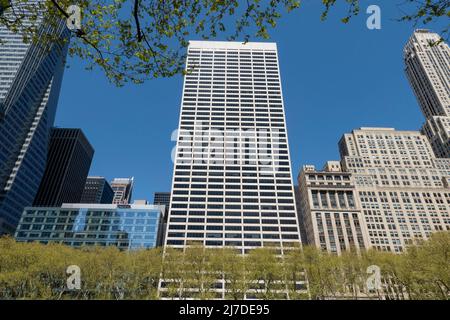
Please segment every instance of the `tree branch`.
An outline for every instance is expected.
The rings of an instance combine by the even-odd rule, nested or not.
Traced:
[[[141,42],[143,38],[142,31],[140,26],[139,15],[139,0],[135,0],[134,4],[133,15],[135,20],[137,31],[137,38],[138,42]]]
[[[51,0],[51,1],[60,13],[66,17],[67,18],[69,18],[70,17],[68,13],[58,4],[56,0]]]

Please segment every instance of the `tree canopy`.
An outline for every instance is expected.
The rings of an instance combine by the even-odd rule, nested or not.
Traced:
[[[428,241],[419,241],[400,254],[371,250],[359,252],[355,250],[345,252],[340,256],[322,251],[318,248],[306,246],[289,250],[281,257],[272,247],[255,249],[245,256],[230,248],[206,248],[199,246],[189,247],[184,251],[168,247],[164,253],[160,248],[145,250],[121,251],[114,247],[92,247],[74,248],[58,244],[20,243],[11,238],[0,238],[0,299],[157,299],[163,297],[167,299],[178,299],[193,298],[200,299],[223,298],[240,300],[246,297],[268,299],[433,299],[449,300],[450,296],[450,231],[434,233]],[[81,285],[78,290],[68,290],[66,268],[73,265],[79,266]],[[371,291],[366,287],[368,276],[367,267],[379,266],[382,286]],[[218,292],[220,288],[225,288],[225,296]]]
[[[73,4],[80,6],[82,14],[81,28],[73,31],[73,36],[70,42],[69,54],[86,62],[88,69],[99,67],[112,82],[118,85],[128,82],[141,83],[146,80],[162,77],[168,77],[184,72],[184,63],[188,41],[193,38],[210,39],[218,38],[231,40],[246,41],[260,38],[269,39],[270,29],[276,27],[278,20],[285,14],[300,8],[301,0],[170,0],[28,0],[0,0],[0,25],[22,35],[25,41],[37,40],[39,17],[43,15],[44,19],[53,23],[70,18],[72,14],[66,10]],[[450,16],[450,1],[446,0],[402,0],[401,12],[397,20],[425,24]],[[322,0],[323,9],[322,20],[326,19],[333,6],[342,5],[348,7],[348,13],[341,21],[347,23],[361,11],[361,0],[348,0],[341,2],[334,0]],[[443,34],[448,34],[448,28],[443,31]]]

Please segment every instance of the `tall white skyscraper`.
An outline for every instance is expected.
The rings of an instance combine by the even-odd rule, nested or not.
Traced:
[[[176,152],[168,226],[165,245],[182,248],[190,244],[199,244],[211,247],[229,246],[240,248],[244,254],[249,249],[267,246],[278,247],[280,251],[301,244],[295,204],[284,109],[276,43],[254,43],[191,41],[189,45]]]
[[[0,234],[14,232],[25,206],[31,205],[35,196],[45,169],[50,131],[54,121],[64,67],[67,45],[61,42],[38,41],[30,43],[23,43],[21,34],[14,33],[7,29],[4,25],[0,25],[0,178]],[[44,33],[52,33],[63,39],[68,39],[69,33],[63,20],[54,24],[38,23],[38,39]],[[14,13],[10,7],[1,13],[4,19],[14,19],[14,15],[22,14],[26,16],[27,12],[13,1]],[[24,18],[23,24],[30,23]]]
[[[440,42],[440,36],[427,30],[416,30],[408,42],[404,50],[404,57],[406,68],[406,74],[420,105],[422,112],[426,118],[426,122],[421,130],[428,138],[437,157],[444,158],[450,158],[450,47],[444,42]]]

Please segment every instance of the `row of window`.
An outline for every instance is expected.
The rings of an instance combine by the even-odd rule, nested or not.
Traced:
[[[87,225],[83,224],[81,225],[73,224],[69,225],[65,224],[34,224],[24,223],[19,226],[18,230],[22,231],[31,230],[63,230],[79,232],[85,232],[83,231],[92,232],[96,231],[103,232],[131,232],[129,233],[138,232],[157,232],[157,222],[151,224],[146,226],[122,225],[110,225],[98,224]]]
[[[98,218],[87,217],[83,216],[66,218],[64,217],[54,218],[56,217],[47,217],[47,218],[40,216],[23,216],[21,223],[30,223],[32,222],[37,223],[60,224],[78,223],[81,221],[85,224],[105,224],[124,225],[145,224],[154,223],[158,221],[157,216],[148,219],[140,218],[126,218],[116,219],[116,217]]]
[[[148,248],[152,248],[156,246],[156,242],[154,241],[142,240],[144,241],[135,240],[131,241],[123,240],[115,240],[108,241],[104,240],[86,241],[71,241],[71,239],[64,239],[52,238],[47,240],[47,237],[43,237],[39,234],[32,233],[28,234],[24,234],[23,237],[27,239],[27,241],[34,241],[38,240],[40,243],[47,244],[51,242],[54,243],[59,243],[63,244],[67,246],[79,247],[92,246],[113,246],[118,247],[122,249],[131,249]]]
[[[209,204],[201,203],[172,203],[172,209],[189,208],[195,208],[199,209],[203,208],[213,209],[240,210],[244,209],[245,210],[272,210],[287,211],[291,211],[295,210],[295,206],[277,205],[270,205],[266,204],[266,205],[260,204],[262,205],[256,204],[251,205],[245,204],[244,205],[238,204],[228,204],[222,205],[224,204],[208,203]],[[244,199],[244,203],[254,203],[248,199]],[[264,201],[259,201],[262,203]]]
[[[218,198],[212,197],[207,198],[205,197],[184,197],[174,196],[172,199],[173,202],[190,202],[188,203],[197,202],[204,203],[208,202],[213,203],[258,203],[262,204],[263,203],[270,204],[283,203],[288,204],[293,203],[293,199],[278,198],[280,199],[268,198],[261,198],[257,197],[253,198],[249,198],[245,197],[246,198],[216,197]]]
[[[311,190],[312,203],[314,208],[329,208],[327,207],[334,208],[355,208],[356,206],[354,196],[352,191],[337,191],[327,190],[325,191]]]
[[[272,247],[276,246],[281,247],[290,247],[294,248],[299,246],[299,242],[293,242],[289,239],[282,239],[282,242],[277,242],[273,241],[269,242],[253,241],[231,241],[213,240],[209,240],[197,242],[206,246],[222,246],[251,247]],[[183,246],[187,243],[192,244],[194,243],[190,240],[183,240],[167,239],[167,245],[178,246]],[[246,253],[249,251],[245,251]]]
[[[218,211],[214,210],[201,210],[193,208],[189,210],[181,210],[172,208],[171,212],[172,216],[179,216],[177,217],[171,217],[170,222],[184,222],[195,223],[214,222],[222,223],[224,219],[220,218],[217,220],[206,220],[200,217],[207,216],[208,218],[213,217],[221,217],[226,216],[225,223],[237,223],[239,224],[243,222],[241,217],[246,217],[279,218],[279,217],[286,218],[296,218],[295,210],[289,210],[286,212],[277,212],[276,210],[260,211],[223,211],[223,209]],[[189,217],[187,221],[185,217]]]
[[[291,181],[284,181],[283,184],[285,185],[276,185],[278,186],[270,185],[263,185],[247,184],[249,185],[243,184],[244,185],[236,184],[229,184],[225,185],[221,184],[218,185],[214,184],[209,185],[203,184],[189,184],[175,183],[173,190],[182,189],[203,189],[207,190],[211,189],[216,190],[257,190],[292,190]]]
[[[188,233],[180,232],[168,232],[168,238],[214,238],[237,239],[298,239],[298,234],[291,234],[285,233],[281,234],[273,233],[219,233],[186,232]]]
[[[116,218],[120,217],[133,218],[155,218],[159,217],[160,212],[144,211],[119,211],[97,210],[83,210],[83,209],[71,211],[69,210],[42,210],[36,209],[34,210],[26,210],[23,215],[25,217],[41,216],[56,217],[72,217],[83,216],[87,218],[90,217],[109,217]]]
[[[239,196],[250,197],[277,197],[275,196],[282,197],[291,197],[293,196],[292,192],[277,192],[279,193],[273,192],[250,192],[246,191],[242,192],[238,191],[227,191],[219,190],[221,191],[211,190],[207,190],[209,191],[203,190],[174,190],[173,194],[174,196],[179,195],[204,195],[208,194],[208,196],[236,196],[241,197]]]
[[[204,85],[200,85],[194,81],[189,82],[191,83],[186,83],[184,87],[185,92],[189,92],[186,90],[191,90],[198,91],[202,93],[224,93],[225,90],[227,90],[227,94],[230,91],[235,94],[239,93],[246,94],[251,94],[255,93],[266,94],[266,92],[273,94],[281,94],[280,86],[272,84],[269,87],[265,85],[255,85],[250,82],[248,85],[241,84],[231,85],[226,85],[228,86],[215,84],[211,86]]]

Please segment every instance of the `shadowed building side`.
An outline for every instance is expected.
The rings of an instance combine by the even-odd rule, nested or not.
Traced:
[[[52,131],[46,169],[33,205],[36,206],[59,206],[63,203],[79,203],[81,199],[93,156],[94,150],[83,133],[80,129],[54,128]]]
[[[82,203],[95,203],[110,204],[113,202],[114,192],[112,188],[108,182],[104,177],[88,177],[84,189],[83,194],[80,201]]]
[[[29,43],[24,43],[20,34],[13,33],[0,24],[0,37],[4,43],[0,47],[0,72],[1,76],[0,87],[0,234],[13,234],[24,208],[32,204],[45,169],[50,133],[54,120],[64,68],[67,46],[63,43],[50,43],[38,41]],[[41,37],[43,32],[52,32],[62,38],[68,39],[69,34],[64,21],[54,24],[41,23],[37,36]],[[7,17],[13,13],[7,8],[3,13],[3,17]]]

